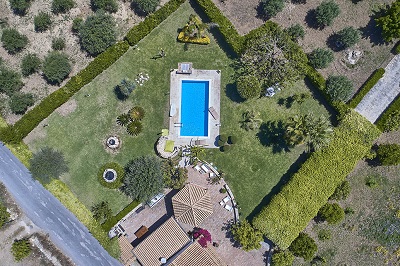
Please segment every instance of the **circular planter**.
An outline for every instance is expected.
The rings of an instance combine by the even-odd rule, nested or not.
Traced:
[[[116,136],[111,136],[106,140],[106,144],[108,148],[112,149],[116,149],[120,147],[120,141],[118,137]]]
[[[98,174],[98,182],[105,187],[113,189],[118,188],[122,185],[123,178],[124,174],[124,170],[122,166],[117,163],[113,162],[112,162],[104,164],[102,167],[100,167]]]

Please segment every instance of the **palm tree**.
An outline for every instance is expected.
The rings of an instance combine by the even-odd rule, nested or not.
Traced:
[[[129,114],[132,120],[142,120],[145,115],[145,112],[143,108],[139,106],[136,106],[132,108],[129,112]]]
[[[241,128],[245,129],[247,131],[257,129],[259,128],[261,123],[262,123],[262,119],[259,118],[259,114],[252,110],[249,110],[243,113],[243,121],[241,121]]]
[[[138,121],[131,121],[127,126],[127,130],[128,134],[135,136],[136,136],[141,133],[143,127],[141,123]]]
[[[303,115],[299,116],[297,115],[295,116],[290,118],[286,128],[285,136],[284,136],[286,141],[289,146],[294,146],[298,145],[303,144],[307,136],[308,115]]]
[[[125,126],[132,121],[132,120],[129,114],[124,114],[126,113],[119,115],[117,118],[117,124],[122,125],[120,126]]]
[[[328,143],[330,139],[330,135],[334,132],[328,120],[323,116],[313,120],[309,127],[309,131],[307,143],[309,151],[312,151],[320,149]]]

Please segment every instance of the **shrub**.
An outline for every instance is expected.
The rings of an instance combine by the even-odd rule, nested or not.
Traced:
[[[100,183],[103,186],[111,189],[115,189],[119,188],[122,184],[124,175],[124,168],[120,165],[117,163],[113,162],[109,162],[101,166],[98,172],[97,176]],[[115,170],[117,174],[117,178],[112,182],[107,182],[105,181],[103,176],[106,169],[111,169]]]
[[[237,139],[238,140],[236,136],[229,136],[228,141],[230,144],[234,144],[237,143]]]
[[[351,191],[351,187],[349,182],[346,180],[345,180],[336,188],[334,192],[330,197],[330,199],[335,200],[345,200],[349,195]]]
[[[323,229],[319,231],[318,234],[318,239],[322,241],[328,240],[332,238],[331,237],[332,235],[330,230],[328,229]]]
[[[326,90],[331,99],[335,101],[341,101],[346,102],[351,96],[354,90],[352,82],[345,76],[329,76],[326,83]]]
[[[265,18],[271,18],[277,15],[277,13],[281,12],[283,10],[285,3],[284,5],[284,0],[261,0],[260,3],[260,15]]]
[[[109,203],[106,201],[102,201],[98,203],[93,205],[91,208],[91,212],[93,213],[93,218],[100,222],[101,222],[110,218],[112,214],[112,211],[110,207],[109,208]]]
[[[282,249],[286,249],[290,244],[307,225],[311,219],[316,216],[320,208],[324,205],[340,183],[344,181],[346,177],[353,169],[360,159],[369,151],[374,139],[380,135],[379,130],[363,117],[352,110],[342,118],[338,127],[335,128],[333,137],[327,146],[311,154],[307,161],[302,164],[300,168],[271,200],[253,220],[253,226],[263,232],[272,241]]]
[[[224,152],[229,152],[227,151],[231,150],[232,146],[231,148],[231,145],[227,144],[225,146],[224,144],[221,148],[221,151]]]
[[[160,1],[161,0],[133,0],[133,4],[135,8],[137,13],[141,15],[146,15],[154,12],[157,6],[159,5]]]
[[[7,207],[3,205],[4,204],[0,202],[0,228],[7,222],[8,222],[10,218],[10,214],[7,210]]]
[[[378,146],[377,153],[377,157],[382,165],[396,165],[400,164],[400,145],[396,144],[382,144]]]
[[[24,238],[19,240],[14,240],[11,250],[15,260],[18,262],[27,257],[30,255],[32,249],[28,238]]]
[[[136,106],[129,110],[129,114],[132,120],[137,121],[139,121],[143,119],[145,115],[145,112],[143,108],[139,106]]]
[[[394,131],[398,130],[400,127],[400,110],[396,110],[394,111],[388,115],[383,128],[385,132]]]
[[[259,249],[261,246],[260,242],[263,240],[262,233],[259,231],[253,228],[250,223],[246,220],[243,220],[242,222],[232,225],[232,227],[231,232],[235,241],[239,243],[243,250],[248,251],[255,249]]]
[[[377,127],[381,130],[384,131],[387,126],[391,127],[391,122],[395,122],[394,126],[399,122],[395,120],[398,119],[398,110],[400,110],[400,97],[397,97],[381,115],[376,122]]]
[[[114,20],[111,15],[107,14],[100,10],[93,15],[89,16],[82,24],[79,29],[79,35],[82,48],[90,54],[90,55],[95,56],[101,53],[116,42],[116,25]]]
[[[61,37],[57,37],[52,39],[52,49],[55,50],[59,51],[64,49],[65,47],[65,39]]]
[[[239,94],[243,99],[247,99],[259,97],[261,93],[261,86],[260,82],[258,78],[252,75],[246,75],[244,76],[240,76],[237,81],[237,89]]]
[[[394,48],[394,52],[396,56],[397,55],[400,54],[400,41],[398,42],[397,43]]]
[[[104,230],[105,231],[107,232],[111,230],[112,227],[116,224],[123,218],[128,214],[135,208],[139,205],[139,202],[135,200],[134,200],[116,215],[109,218],[101,225]]]
[[[339,7],[334,1],[330,0],[331,1],[324,1],[316,8],[315,13],[317,23],[320,27],[331,26],[333,22],[334,19],[340,14],[340,10]]]
[[[14,54],[21,51],[21,50],[25,48],[28,43],[28,38],[24,35],[20,34],[17,30],[12,28],[7,28],[9,29],[4,29],[2,33],[1,39],[3,46],[10,54]]]
[[[51,52],[46,57],[43,64],[43,73],[45,76],[48,82],[52,83],[59,84],[68,76],[72,69],[68,59],[67,55],[64,54],[60,52]]]
[[[127,131],[129,135],[137,136],[138,135],[142,132],[142,129],[143,127],[140,121],[133,121],[129,123],[128,123],[127,127]]]
[[[20,74],[12,70],[8,69],[3,66],[0,66],[0,93],[4,93],[10,96],[21,89],[23,85]]]
[[[72,31],[75,33],[79,33],[80,27],[82,26],[83,22],[83,18],[79,17],[77,17],[73,19],[72,27]]]
[[[35,101],[34,100],[33,94],[29,93],[23,93],[17,92],[12,95],[9,103],[11,111],[16,114],[23,114],[26,112],[27,108],[33,105]]]
[[[94,12],[100,9],[101,9],[111,13],[114,13],[118,11],[118,3],[114,0],[91,0],[91,6]]]
[[[226,143],[228,140],[228,136],[224,134],[220,134],[219,136],[219,140],[220,140],[224,143]]]
[[[297,42],[299,39],[303,39],[305,35],[305,32],[303,27],[299,24],[294,24],[286,29],[286,32],[291,36],[292,40]]]
[[[224,146],[226,142],[222,141],[223,140],[218,140],[217,143],[219,147],[220,147]]]
[[[39,32],[43,32],[49,29],[52,23],[50,15],[42,11],[41,10],[34,18],[34,25],[35,31]]]
[[[375,188],[379,186],[379,182],[377,178],[378,177],[376,177],[372,175],[366,177],[366,185],[371,188]]]
[[[165,160],[162,166],[163,177],[164,185],[167,187],[175,189],[182,189],[184,186],[187,180],[188,176],[188,171],[186,168],[180,167],[177,161],[174,161],[169,158],[169,159]]]
[[[323,206],[322,206],[318,213],[318,214],[322,219],[326,221],[330,224],[336,224],[343,220],[344,216],[345,216],[344,211],[340,206],[340,205],[336,203],[330,204],[332,203],[327,203]]]
[[[132,92],[136,87],[136,83],[132,81],[127,78],[125,78],[117,85],[116,89],[116,93],[118,98],[123,100],[127,99]]]
[[[372,88],[383,76],[385,72],[384,68],[380,68],[374,71],[374,72],[368,79],[361,88],[355,95],[351,100],[348,105],[352,108],[355,108],[361,101],[364,97]]]
[[[51,8],[53,13],[56,14],[65,13],[67,12],[74,7],[75,3],[73,0],[52,0],[52,3]]]
[[[10,5],[13,12],[18,15],[25,15],[30,6],[31,2],[30,0],[9,0]]]
[[[354,214],[355,212],[353,208],[351,207],[347,207],[344,209],[344,213],[347,214]]]
[[[227,192],[228,191],[224,188],[222,188],[218,191],[223,194]]]
[[[290,251],[286,250],[284,251],[282,251],[274,252],[272,256],[272,265],[275,266],[292,266],[294,261],[295,257]]]
[[[361,38],[361,33],[359,30],[355,29],[352,27],[347,27],[337,32],[336,37],[336,42],[342,46],[344,48],[348,48],[352,46],[358,42]]]
[[[24,76],[28,76],[36,72],[40,69],[41,65],[41,61],[37,55],[35,54],[28,54],[24,56],[21,62],[21,67],[22,73]]]
[[[304,258],[306,261],[310,261],[314,256],[314,255],[317,251],[317,246],[315,242],[311,237],[304,233],[300,233],[299,235],[293,242],[290,246],[289,249],[295,256]]]
[[[310,65],[316,68],[320,69],[328,67],[330,63],[332,63],[334,59],[334,55],[332,51],[327,49],[321,48],[317,48],[311,52],[308,56],[309,61]]]
[[[33,156],[30,161],[30,171],[33,177],[39,181],[44,184],[48,184],[53,179],[57,179],[64,173],[68,171],[68,167],[66,162],[62,153],[49,147],[45,147],[33,154]]]

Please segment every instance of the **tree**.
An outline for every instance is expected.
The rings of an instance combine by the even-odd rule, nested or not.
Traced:
[[[386,9],[385,14],[381,17],[376,19],[377,25],[381,27],[383,31],[383,37],[385,41],[390,42],[394,39],[400,38],[400,1],[398,0],[394,2],[393,3],[390,8]]]
[[[33,94],[29,93],[25,93],[17,92],[11,96],[9,105],[12,112],[16,114],[23,114],[26,112],[27,108],[33,105],[35,101],[34,98]]]
[[[73,19],[72,30],[75,33],[79,33],[80,27],[82,26],[83,22],[83,18],[79,17],[77,17]]]
[[[340,10],[339,7],[334,1],[330,0],[331,1],[324,1],[316,8],[315,13],[316,19],[318,26],[323,27],[332,25],[334,19],[340,14]]]
[[[260,15],[265,18],[268,19],[273,17],[277,15],[277,13],[281,12],[283,10],[285,3],[284,5],[284,0],[261,0],[260,3]]]
[[[261,85],[259,81],[255,76],[251,75],[243,75],[245,76],[240,76],[237,81],[237,89],[239,94],[243,99],[247,99],[259,97],[261,93]]]
[[[3,205],[4,204],[0,202],[0,228],[7,222],[8,222],[10,218],[10,214],[7,210],[7,207]]]
[[[26,238],[22,238],[24,239],[17,240],[15,239],[12,245],[12,246],[11,250],[14,256],[14,259],[18,262],[25,258],[26,257],[28,257],[31,252],[32,249],[29,240]]]
[[[2,34],[1,39],[3,46],[10,54],[14,54],[21,51],[21,50],[25,48],[28,43],[28,38],[24,35],[20,34],[16,29],[12,28],[6,28],[8,29],[4,29]]]
[[[361,38],[361,32],[358,30],[352,27],[347,27],[337,32],[336,41],[338,44],[342,45],[343,48],[348,48],[352,46],[358,42]]]
[[[299,24],[295,24],[286,29],[286,32],[291,36],[292,40],[296,42],[300,39],[303,39],[305,35],[305,32],[303,27]]]
[[[377,153],[377,157],[381,164],[384,165],[396,165],[400,164],[400,145],[396,144],[382,144],[378,146]]]
[[[262,119],[259,118],[259,115],[261,115],[253,110],[247,110],[242,114],[243,119],[241,122],[241,128],[245,129],[246,131],[258,129],[260,126],[262,122]]]
[[[274,252],[272,256],[272,265],[275,266],[292,266],[295,257],[290,251],[286,250],[284,251],[282,251]]]
[[[190,152],[189,156],[190,160],[190,164],[196,164],[194,163],[198,161],[196,160],[200,160],[204,158],[205,156],[205,148],[203,146],[199,145],[195,145],[190,147]]]
[[[354,90],[352,82],[345,76],[329,76],[326,83],[326,91],[333,101],[341,101],[345,102],[349,100]]]
[[[246,220],[243,220],[243,221],[237,224],[232,225],[232,227],[231,231],[233,235],[234,240],[238,242],[245,251],[249,251],[255,249],[259,249],[261,246],[260,242],[264,239],[263,238],[262,233],[256,229],[254,229],[250,223]]]
[[[102,201],[96,204],[95,204],[91,207],[91,211],[93,214],[94,219],[95,219],[101,223],[108,219],[112,216],[112,211],[109,205],[108,201]]]
[[[132,121],[127,124],[127,131],[129,135],[137,136],[138,135],[142,132],[143,127],[141,122],[136,120],[134,121]]]
[[[349,182],[346,180],[339,184],[338,186],[335,190],[333,194],[331,195],[329,199],[334,200],[345,200],[349,195],[351,191],[351,187]]]
[[[116,40],[116,25],[114,20],[112,16],[108,14],[104,13],[104,11],[100,10],[95,13],[95,14],[88,17],[81,25],[79,29],[79,35],[82,48],[90,54],[90,55],[95,56],[103,52],[110,46],[114,44]]]
[[[67,56],[63,53],[53,51],[55,52],[50,52],[46,58],[45,59],[43,65],[43,73],[48,81],[51,83],[54,83],[59,84],[68,76],[72,69]]]
[[[327,49],[321,48],[317,48],[311,52],[308,56],[309,61],[311,65],[315,68],[322,69],[328,67],[329,64],[333,62],[334,58],[334,55],[332,51]]]
[[[91,6],[94,12],[100,9],[101,9],[111,13],[114,13],[118,11],[118,5],[116,1],[114,0],[91,0]]]
[[[38,151],[39,152],[34,153],[32,158],[30,161],[30,171],[33,177],[38,180],[45,184],[49,183],[53,179],[59,179],[60,175],[68,171],[68,167],[66,162],[62,153],[49,147],[45,147]]]
[[[52,39],[52,49],[55,50],[59,51],[64,49],[65,47],[65,39],[61,37],[57,37]]]
[[[239,60],[238,71],[240,75],[244,75],[255,76],[263,86],[268,87],[278,84],[283,86],[285,82],[289,82],[297,80],[300,74],[304,72],[305,67],[307,63],[307,57],[297,44],[292,41],[290,36],[277,25],[271,22],[266,22],[264,25],[264,32],[257,34],[252,38],[248,40],[245,46],[246,47]]]
[[[122,114],[117,117],[117,124],[121,125],[122,126],[127,126],[132,120],[129,114]]]
[[[326,221],[330,224],[335,224],[339,223],[343,219],[345,215],[344,211],[340,206],[339,204],[335,203],[327,203],[323,206],[322,206],[318,213],[318,214],[322,219]]]
[[[155,11],[156,7],[159,5],[160,1],[161,0],[133,0],[133,6],[134,6],[137,13],[141,15],[146,15]]]
[[[305,233],[300,233],[299,235],[292,243],[289,247],[289,249],[295,256],[304,258],[306,261],[310,261],[313,257],[314,255],[317,251],[317,246],[314,240],[309,236]]]
[[[56,14],[65,13],[67,12],[74,7],[75,3],[73,0],[53,0],[51,8],[53,13]]]
[[[136,87],[136,83],[127,78],[125,78],[121,80],[120,84],[118,84],[116,88],[117,97],[123,100],[127,99],[132,92]]]
[[[188,172],[186,168],[179,167],[178,163],[170,158],[165,161],[164,162],[162,166],[163,178],[165,186],[175,189],[182,189],[185,184],[187,180],[188,176]]]
[[[18,15],[25,15],[30,6],[31,2],[30,0],[9,0],[11,8],[14,13]]]
[[[144,202],[149,200],[155,195],[161,191],[163,187],[163,177],[161,169],[161,164],[160,160],[156,157],[152,156],[142,156],[130,161],[125,168],[125,173],[123,191],[124,193],[133,199],[137,199],[140,201]]]
[[[42,11],[41,10],[34,18],[34,23],[35,31],[39,32],[43,32],[50,28],[51,24],[52,24],[51,17],[50,15]]]
[[[20,74],[12,70],[8,69],[3,66],[0,66],[0,93],[4,93],[10,96],[21,89],[23,85]]]
[[[23,76],[28,76],[36,72],[40,69],[41,65],[41,61],[37,55],[38,54],[34,54],[28,53],[30,54],[25,55],[22,60],[21,63],[21,68]]]

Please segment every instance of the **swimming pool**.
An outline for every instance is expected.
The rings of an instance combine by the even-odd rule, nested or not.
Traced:
[[[199,80],[182,80],[181,87],[181,104],[180,121],[181,125],[180,132],[180,136],[208,136],[208,119],[209,97],[209,81]]]

